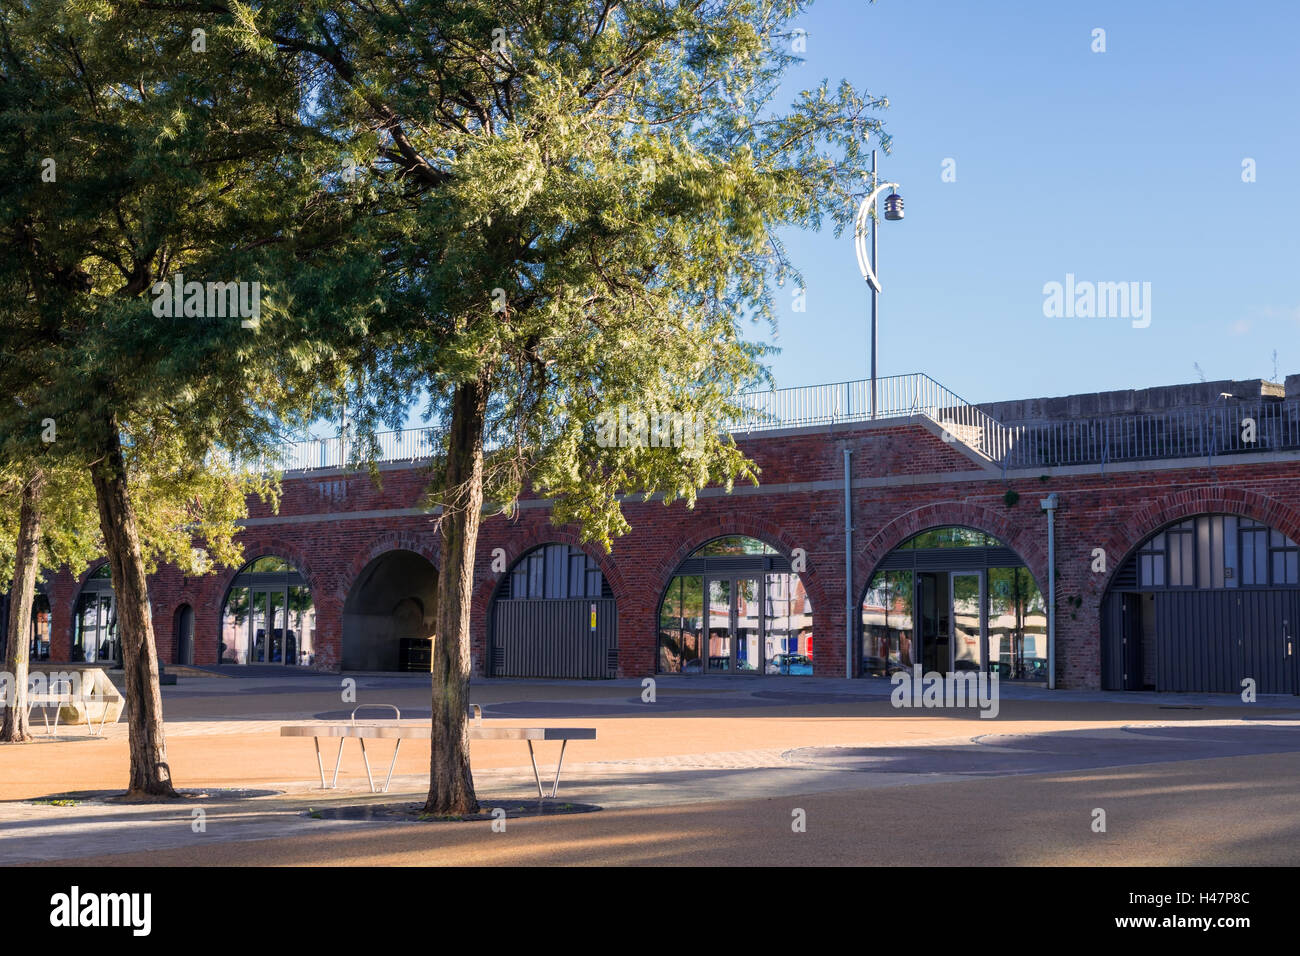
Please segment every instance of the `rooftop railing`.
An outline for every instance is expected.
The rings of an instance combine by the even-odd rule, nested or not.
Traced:
[[[1056,467],[1158,459],[1204,458],[1296,449],[1300,449],[1300,400],[1229,401],[1222,405],[1190,407],[1157,412],[1076,419],[1010,426],[1014,442],[1003,464],[1005,468]]]
[[[950,439],[964,442],[991,460],[1000,461],[1008,453],[1010,435],[1002,425],[976,407],[922,372],[877,378],[876,409],[873,417],[870,398],[870,380],[742,393],[737,399],[744,409],[743,417],[729,425],[733,434],[784,428],[832,425],[840,423],[895,419],[923,415],[940,425]]]
[[[961,442],[1004,470],[1092,465],[1126,461],[1224,456],[1300,448],[1300,400],[1230,401],[1220,405],[1012,425],[1004,425],[923,373],[878,378],[875,420],[886,421],[925,416],[942,428],[945,440]],[[791,428],[820,427],[872,420],[869,379],[831,384],[747,392],[736,397],[742,412],[724,428],[737,435]],[[413,462],[432,458],[437,448],[437,429],[423,427],[378,433],[376,455],[357,445],[356,439],[339,437],[287,443],[255,464],[258,468],[291,471],[347,467],[362,458],[380,463]]]

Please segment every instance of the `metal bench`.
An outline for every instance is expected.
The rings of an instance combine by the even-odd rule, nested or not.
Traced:
[[[59,679],[48,693],[30,693],[26,695],[27,705],[27,718],[30,725],[32,710],[39,706],[42,710],[42,716],[47,735],[57,737],[61,710],[63,706],[84,705],[88,703],[105,703],[118,698],[110,698],[105,695],[89,694],[74,694],[71,682]],[[109,708],[104,705],[98,727],[93,723],[87,710],[84,719],[90,735],[102,737]],[[48,711],[50,707],[54,707],[54,720],[51,726]]]
[[[345,739],[354,738],[359,740],[371,793],[388,792],[402,739],[432,739],[431,723],[401,724],[400,708],[390,704],[369,704],[355,707],[348,722],[322,722],[281,726],[281,737],[313,737],[322,789],[336,789]],[[546,798],[537,764],[532,741],[557,740],[562,744],[550,795],[556,797],[565,750],[569,740],[596,740],[596,728],[518,727],[486,727],[482,725],[480,705],[472,705],[473,723],[469,730],[470,739],[521,740],[527,742],[539,798]],[[393,756],[382,788],[376,788],[366,749],[366,740],[389,739],[396,741]],[[329,785],[325,781],[325,771],[320,750],[321,737],[340,739],[333,776]],[[393,720],[358,723],[356,711],[370,707],[392,708],[396,716]]]

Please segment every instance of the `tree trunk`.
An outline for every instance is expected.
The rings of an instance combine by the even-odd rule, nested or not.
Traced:
[[[3,670],[11,676],[13,683],[10,697],[3,711],[3,721],[0,725],[0,742],[21,742],[31,738],[27,718],[27,699],[32,611],[40,550],[41,496],[45,480],[44,472],[37,467],[22,491],[19,530],[16,544],[15,569],[9,612],[7,647]]]
[[[476,813],[479,809],[471,774],[467,717],[470,669],[470,612],[474,574],[474,558],[483,502],[483,432],[489,389],[485,376],[478,380],[458,385],[453,396],[445,481],[439,525],[441,536],[441,565],[438,583],[437,627],[432,664],[432,733],[430,787],[424,812],[438,815]]]
[[[167,759],[157,654],[148,602],[147,584],[136,518],[128,496],[126,469],[116,422],[109,423],[104,459],[92,469],[92,478],[116,599],[123,666],[126,680],[125,703],[129,731],[130,771],[128,796],[176,796]]]

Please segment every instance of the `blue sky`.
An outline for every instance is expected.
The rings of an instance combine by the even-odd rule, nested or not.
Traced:
[[[1282,2],[960,2],[956,0],[819,0],[797,24],[807,31],[805,60],[789,74],[789,91],[840,78],[891,102],[882,117],[893,140],[881,174],[902,184],[907,219],[881,224],[880,375],[924,371],[971,402],[1197,381],[1196,362],[1208,379],[1272,377],[1274,348],[1280,377],[1300,369],[1300,55],[1300,5]],[[787,235],[788,249],[807,280],[807,311],[784,308],[771,365],[779,387],[866,378],[869,370],[869,302],[848,234],[835,239],[829,228],[824,233]],[[1150,326],[1138,329],[1124,318],[1045,318],[1043,284],[1064,281],[1068,272],[1081,281],[1151,283]],[[1256,182],[1242,182],[1242,162],[1255,160]],[[1105,29],[1105,53],[1092,52],[1095,28]],[[956,182],[941,181],[948,158],[955,160]],[[770,340],[763,325],[751,337]]]

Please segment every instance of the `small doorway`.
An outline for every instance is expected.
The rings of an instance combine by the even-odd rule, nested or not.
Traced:
[[[925,673],[948,673],[956,671],[977,671],[985,669],[986,654],[985,571],[918,572],[917,584],[915,629],[921,640],[920,661]]]
[[[176,613],[175,630],[176,639],[175,662],[181,665],[194,665],[193,633],[194,623],[193,609],[186,604],[181,606]]]
[[[950,578],[947,573],[926,573],[917,574],[916,625],[915,630],[920,642],[919,659],[924,673],[947,672],[950,664],[950,619],[949,592]]]

